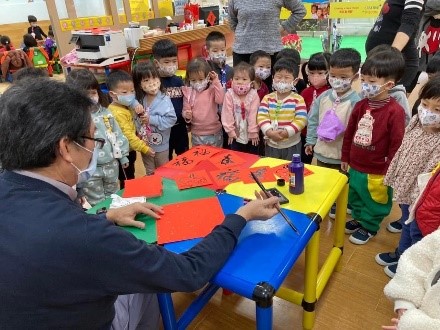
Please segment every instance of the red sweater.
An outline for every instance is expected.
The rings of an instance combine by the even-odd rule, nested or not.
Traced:
[[[344,136],[341,161],[346,162],[354,169],[360,172],[371,174],[378,174],[382,175],[386,174],[389,165],[395,154],[400,146],[404,135],[405,121],[405,117],[403,109],[394,99],[390,97],[388,102],[383,107],[372,109],[370,108],[368,99],[363,99],[356,104],[353,110],[347,127]],[[368,109],[374,119],[371,146],[362,146],[354,143],[353,140],[357,130],[359,122]]]
[[[440,206],[438,202],[440,198],[440,170],[437,171],[432,178],[431,178],[417,203],[415,207],[415,220],[424,237],[425,236],[431,233],[439,228],[440,224]]]
[[[315,87],[311,86],[308,87],[304,89],[301,93],[301,95],[305,101],[307,112],[309,112],[314,99],[313,96],[315,90],[316,92],[316,97],[317,97],[325,91],[329,89],[330,88],[329,84],[324,86],[319,88],[320,89],[315,89]],[[303,129],[301,133],[303,136],[307,136],[307,127]]]

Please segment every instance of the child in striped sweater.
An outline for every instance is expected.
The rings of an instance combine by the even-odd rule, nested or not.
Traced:
[[[263,133],[266,141],[265,154],[266,156],[280,159],[291,160],[293,154],[300,154],[302,149],[300,133],[307,124],[307,114],[304,100],[300,95],[293,91],[295,84],[298,79],[299,67],[287,59],[281,59],[274,64],[273,88],[275,92],[269,94],[264,97],[259,108],[257,118],[257,122]]]

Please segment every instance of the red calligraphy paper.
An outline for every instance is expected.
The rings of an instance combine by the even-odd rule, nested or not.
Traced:
[[[245,163],[245,160],[232,151],[233,152],[224,152],[215,156],[210,158],[209,161],[219,169],[223,169],[236,166]]]
[[[211,26],[214,26],[215,24],[216,18],[217,18],[213,12],[214,11],[210,11],[206,20]]]
[[[290,173],[288,167],[289,163],[284,164],[280,165],[273,167],[271,169],[274,175],[287,181],[289,181],[290,177]],[[304,168],[304,177],[308,176],[309,175],[314,174],[314,172],[306,168]]]
[[[150,175],[152,176],[147,176],[130,180],[125,180],[125,187],[123,197],[127,198],[132,197],[144,197],[148,198],[157,197],[162,195],[162,180],[161,176],[157,175]]]
[[[164,167],[174,169],[180,170],[191,171],[202,161],[209,159],[223,150],[224,149],[208,146],[198,146],[192,148],[184,153],[173,159],[171,161],[164,165]]]
[[[184,154],[183,154],[173,159],[163,166],[167,168],[178,170],[190,171],[194,169],[194,168],[200,161]]]
[[[255,182],[250,173],[251,172],[255,174],[261,183],[262,182],[271,182],[276,181],[276,179],[273,172],[270,167],[266,166],[262,166],[264,167],[256,167],[243,170],[242,177],[243,182],[246,183],[255,183]]]
[[[162,244],[203,237],[210,233],[214,227],[223,221],[224,215],[220,203],[216,197],[212,197],[197,200],[173,204],[163,206],[164,213],[156,223],[158,236],[158,243]]]
[[[181,190],[196,187],[209,185],[212,184],[212,181],[208,174],[206,170],[201,170],[193,172],[181,174],[176,176],[174,179],[180,191]]]
[[[243,170],[237,167],[233,168],[228,168],[217,171],[211,171],[210,174],[217,188],[221,189],[232,183],[242,181],[242,172]]]

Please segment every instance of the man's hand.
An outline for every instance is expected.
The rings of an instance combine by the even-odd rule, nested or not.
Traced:
[[[312,155],[313,153],[314,146],[312,145],[307,145],[305,148],[305,154],[308,155]]]
[[[279,201],[278,197],[272,197],[268,198],[263,192],[259,192],[255,191],[255,195],[257,199],[250,202],[244,206],[238,209],[236,213],[241,216],[247,221],[254,220],[266,220],[271,218],[278,213]]]
[[[163,208],[159,206],[149,203],[135,203],[130,205],[114,209],[109,209],[106,215],[107,219],[112,222],[120,226],[129,226],[136,227],[142,229],[146,228],[143,222],[135,220],[136,215],[140,214],[144,214],[152,217],[155,219],[160,219],[160,215],[163,214]]]
[[[348,163],[346,162],[341,162],[341,169],[343,172],[347,172],[348,170]]]

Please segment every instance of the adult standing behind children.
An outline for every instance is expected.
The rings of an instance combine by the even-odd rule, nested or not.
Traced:
[[[163,212],[162,208],[149,203],[137,203],[124,207],[109,210],[105,215],[87,215],[75,201],[76,193],[72,188],[79,180],[78,168],[82,171],[91,166],[92,156],[86,149],[93,150],[96,146],[93,136],[95,127],[89,112],[94,105],[88,97],[63,83],[48,79],[36,79],[11,86],[3,95],[0,104],[0,161],[4,169],[0,175],[0,265],[0,324],[12,329],[159,329],[159,314],[155,292],[197,291],[221,268],[237,244],[238,238],[248,219],[269,219],[278,212],[278,197],[262,200],[262,195],[231,214],[196,246],[185,253],[175,254],[156,244],[146,244],[118,226],[129,226],[144,228],[144,223],[133,220],[139,212],[157,219]],[[134,306],[133,302],[120,309],[120,295],[140,292],[145,304]],[[140,320],[149,321],[149,325],[137,324]],[[48,90],[56,92],[48,98]]]
[[[30,25],[30,27],[28,27],[28,34],[30,34],[37,40],[43,40],[43,36],[45,38],[47,38],[47,36],[41,28],[41,27],[38,26],[37,19],[34,15],[29,15],[28,17],[28,21]]]
[[[171,132],[169,144],[169,159],[173,159],[173,153],[180,155],[189,149],[189,142],[188,133],[185,120],[182,116],[183,104],[183,98],[182,87],[184,84],[183,79],[175,74],[178,68],[178,57],[177,59],[178,50],[176,44],[172,41],[168,39],[164,39],[158,41],[153,44],[152,51],[154,58],[154,62],[161,78],[161,85],[164,90],[164,94],[171,98],[172,103],[177,117],[177,123],[171,128]]]
[[[100,145],[93,150],[86,150],[93,154],[93,158],[97,158],[96,168],[89,171],[82,172],[81,177],[82,181],[77,188],[81,188],[88,203],[93,206],[106,199],[119,190],[118,184],[119,166],[126,169],[129,165],[128,155],[129,153],[129,144],[126,138],[123,134],[115,118],[107,108],[109,104],[106,98],[100,90],[98,81],[91,71],[84,69],[78,69],[70,72],[66,79],[66,83],[72,87],[82,92],[86,93],[94,104],[92,111],[92,118],[96,127],[94,138]]]
[[[228,6],[229,22],[230,27],[235,34],[235,40],[233,46],[233,62],[234,66],[242,61],[249,62],[251,54],[258,50],[262,50],[268,53],[272,56],[272,63],[275,63],[276,53],[283,49],[281,37],[286,35],[295,31],[297,24],[302,20],[306,13],[306,10],[301,0],[229,0]],[[280,24],[280,12],[283,7],[291,11],[291,16]]]
[[[360,245],[365,244],[376,235],[384,218],[389,215],[392,205],[392,189],[384,185],[384,178],[389,166],[401,144],[403,138],[405,126],[405,114],[403,108],[389,95],[389,91],[397,82],[404,68],[404,62],[403,57],[396,57],[394,52],[381,52],[368,56],[361,69],[362,100],[355,105],[345,132],[342,148],[341,169],[350,173],[348,204],[351,205],[353,220],[346,222],[345,232],[351,235],[349,239],[352,243]]]
[[[405,60],[405,72],[400,82],[405,86],[407,92],[410,93],[413,87],[413,82],[417,74],[419,62],[418,52],[416,47],[415,40],[421,18],[421,14],[425,0],[388,0],[383,4],[381,12],[369,34],[365,44],[365,48],[367,53],[378,45],[385,44],[391,45],[401,51]]]
[[[300,132],[307,124],[307,114],[305,104],[303,98],[294,91],[295,82],[298,78],[299,68],[294,62],[286,59],[281,59],[275,63],[274,67],[273,84],[274,92],[265,96],[262,101],[258,111],[257,122],[265,137],[266,141],[265,155],[268,157],[291,160],[293,154],[301,154],[301,143]]]
[[[136,114],[134,111],[129,108],[136,101],[134,84],[132,78],[126,71],[116,70],[108,74],[106,82],[109,89],[109,94],[113,102],[109,105],[109,109],[112,113],[129,143],[130,151],[128,156],[129,162],[129,166],[125,169],[121,167],[119,169],[119,177],[121,189],[125,187],[125,180],[130,179],[134,179],[135,175],[136,150],[142,154],[147,154],[151,156],[155,154],[154,150],[136,134],[135,118]]]

